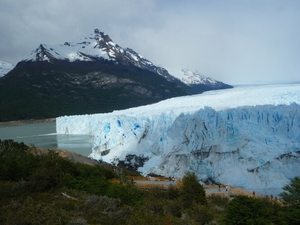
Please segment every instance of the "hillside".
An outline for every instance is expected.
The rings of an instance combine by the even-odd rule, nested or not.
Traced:
[[[0,141],[0,197],[1,201],[0,212],[0,223],[4,225],[13,224],[43,224],[47,225],[58,224],[78,224],[82,225],[91,224],[125,224],[176,224],[180,225],[187,224],[232,224],[235,219],[240,217],[245,218],[255,224],[259,221],[263,224],[285,224],[290,218],[295,219],[289,212],[290,207],[286,208],[269,199],[256,199],[251,197],[237,196],[229,202],[227,198],[223,198],[213,195],[206,197],[204,188],[197,180],[194,174],[189,173],[183,178],[181,187],[171,186],[167,189],[156,188],[146,190],[138,189],[127,179],[128,173],[122,168],[114,167],[114,170],[98,165],[93,166],[72,161],[61,157],[52,151],[47,151],[47,154],[31,154],[32,148],[21,143],[17,143],[10,140]],[[241,209],[242,202],[247,202]],[[113,182],[116,178],[119,182]]]

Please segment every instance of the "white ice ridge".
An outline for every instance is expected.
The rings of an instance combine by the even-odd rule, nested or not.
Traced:
[[[207,92],[203,94],[169,99],[155,104],[102,114],[70,116],[64,116],[56,119],[56,125],[57,133],[66,134],[88,134],[94,136],[94,145],[90,157],[110,162],[123,161],[135,167],[144,174],[153,173],[169,176],[181,177],[188,171],[194,171],[202,181],[212,181],[235,186],[239,186],[262,193],[268,192],[276,193],[295,176],[300,176],[300,84],[285,84],[283,85],[269,85],[246,87],[237,87],[233,89]]]

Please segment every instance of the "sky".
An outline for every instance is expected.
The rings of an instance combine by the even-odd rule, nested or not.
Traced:
[[[183,68],[195,70],[206,76],[231,84],[275,83],[300,81],[300,0],[294,0],[132,0],[49,0],[45,1],[35,0],[0,0],[0,60],[11,63],[15,65],[27,56],[41,44],[47,44],[51,45],[62,44],[67,41],[76,42],[91,34],[96,27],[106,34],[117,44],[124,48],[128,47],[134,50],[150,61],[159,66],[166,68],[171,74],[176,73]]]

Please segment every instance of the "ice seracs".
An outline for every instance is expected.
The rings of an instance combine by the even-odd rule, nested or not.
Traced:
[[[300,84],[293,84],[289,85],[271,85],[248,87],[243,87],[225,90],[207,92],[203,94],[169,99],[155,104],[102,114],[57,117],[57,133],[74,134],[88,134],[94,136],[94,146],[90,157],[112,163],[121,161],[145,174],[152,173],[168,176],[182,177],[187,171],[194,171],[202,182],[213,182],[242,187],[262,194],[267,193],[276,193],[295,176],[300,176]]]

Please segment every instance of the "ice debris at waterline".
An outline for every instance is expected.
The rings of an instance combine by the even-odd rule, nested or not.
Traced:
[[[194,171],[202,182],[212,181],[219,183],[242,187],[261,194],[270,193],[278,193],[285,184],[289,183],[289,179],[300,175],[300,84],[285,85],[270,85],[247,87],[239,87],[232,89],[207,92],[203,94],[176,98],[165,100],[155,104],[102,114],[71,116],[64,116],[56,119],[57,133],[66,134],[88,134],[94,136],[94,144],[90,157],[111,163],[121,161],[145,174],[152,173],[168,176],[182,177],[187,171]]]

